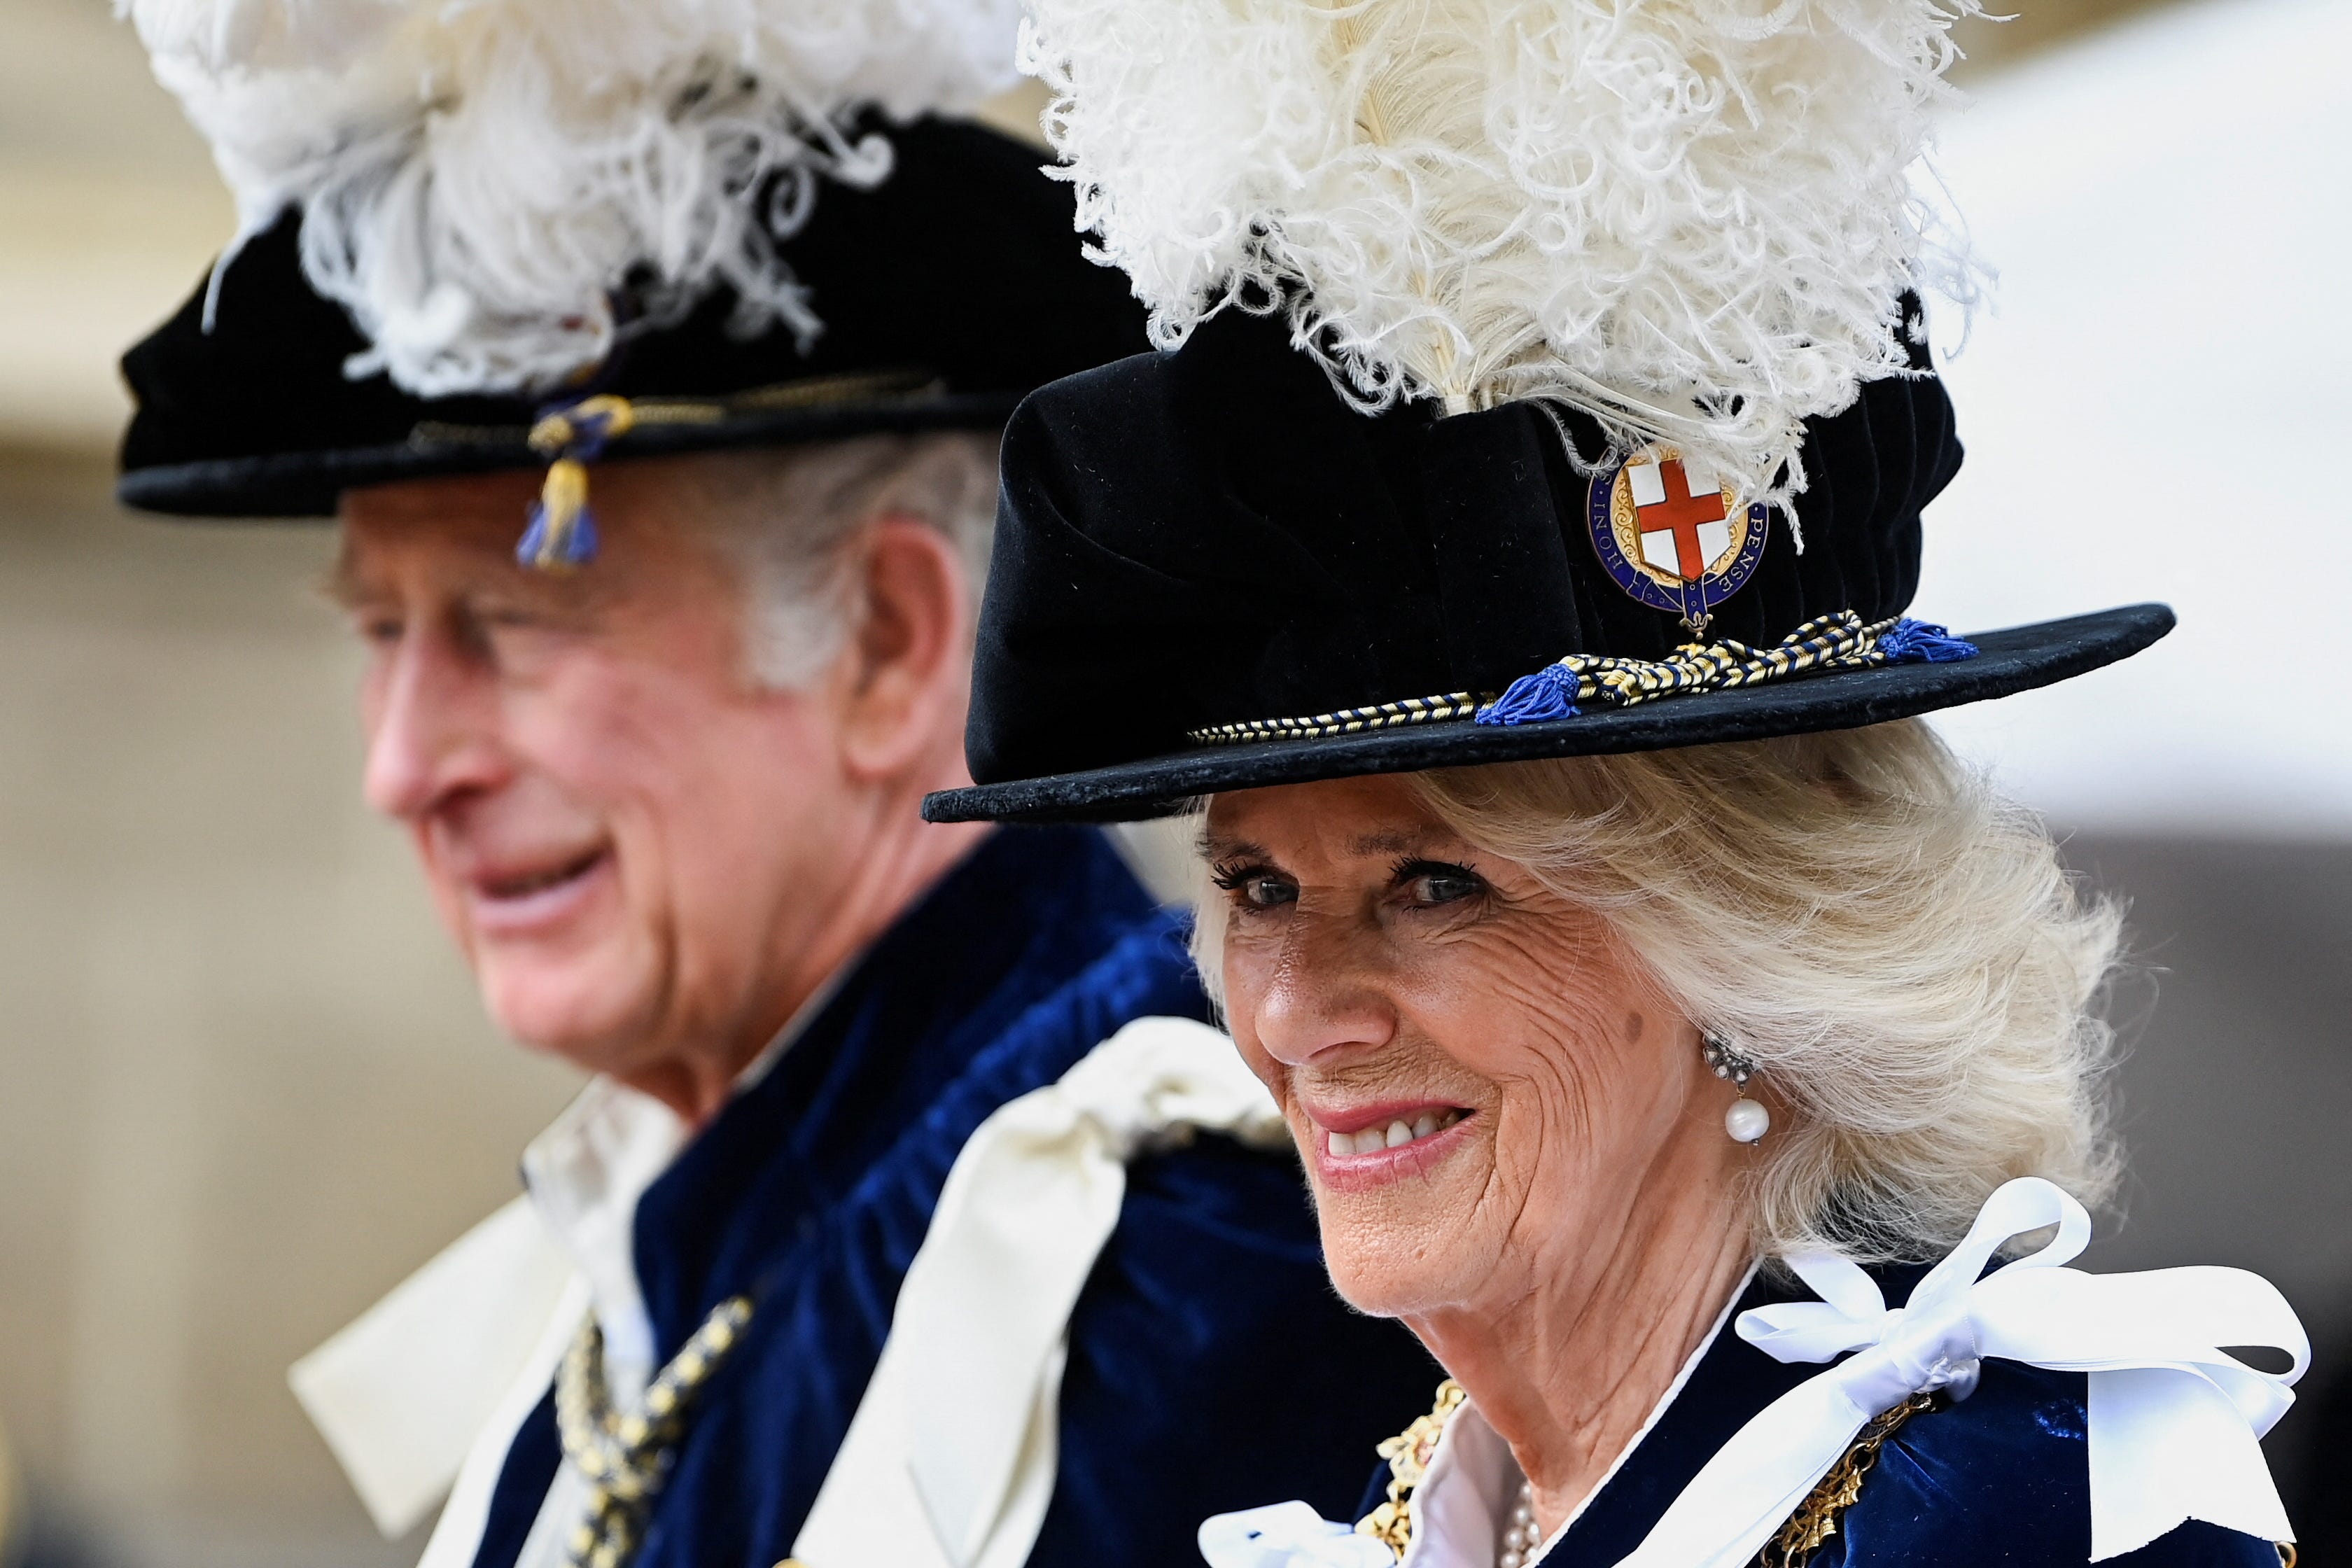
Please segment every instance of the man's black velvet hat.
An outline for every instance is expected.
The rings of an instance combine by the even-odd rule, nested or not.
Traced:
[[[1912,374],[1867,383],[1846,412],[1807,424],[1801,548],[1786,519],[1759,513],[1701,640],[1683,614],[1643,602],[1608,524],[1612,468],[1591,424],[1527,402],[1441,418],[1424,403],[1369,417],[1349,405],[1276,320],[1229,312],[1207,321],[1181,351],[1131,358],[1060,381],[1029,398],[1006,428],[1000,519],[982,622],[966,750],[977,787],[934,794],[924,807],[932,821],[1135,818],[1163,814],[1205,793],[1360,774],[1707,743],[1870,724],[2048,684],[2138,651],[2170,629],[2170,611],[2150,605],[1958,638],[1902,616],[1918,583],[1922,509],[1952,478],[1962,457],[1945,389],[1916,349]]]
[[[1045,177],[1035,151],[971,122],[929,119],[884,131],[896,151],[892,174],[870,191],[827,181],[805,226],[778,247],[824,327],[805,351],[783,324],[747,339],[728,330],[734,299],[715,293],[677,323],[635,332],[565,398],[602,393],[671,405],[671,417],[646,418],[603,447],[604,459],[935,428],[995,428],[1032,388],[1143,348],[1142,315],[1119,275],[1085,261],[1074,228],[1070,190]],[[205,289],[122,361],[138,407],[121,450],[121,500],[145,510],[196,516],[326,516],[345,489],[433,476],[546,467],[549,456],[526,441],[545,400],[506,396],[414,397],[379,374],[353,380],[343,366],[369,346],[341,308],[310,288],[298,260],[299,213],[291,212],[238,252],[219,279],[214,323],[205,327]]]

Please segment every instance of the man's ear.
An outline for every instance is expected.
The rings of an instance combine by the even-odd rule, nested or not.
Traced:
[[[838,667],[842,757],[852,776],[873,780],[898,774],[939,751],[944,732],[959,746],[970,679],[971,627],[966,567],[956,546],[936,527],[906,514],[886,514],[870,522],[856,548],[855,624]]]

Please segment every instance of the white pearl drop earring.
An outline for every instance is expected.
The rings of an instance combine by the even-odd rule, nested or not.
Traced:
[[[1702,1044],[1706,1060],[1717,1077],[1732,1081],[1739,1095],[1726,1111],[1725,1125],[1727,1135],[1738,1143],[1751,1144],[1759,1141],[1770,1128],[1769,1108],[1745,1096],[1745,1086],[1755,1070],[1755,1062],[1738,1052],[1724,1038],[1710,1032],[1703,1034]]]

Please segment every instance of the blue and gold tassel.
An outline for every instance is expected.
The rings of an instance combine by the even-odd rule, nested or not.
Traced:
[[[598,395],[548,407],[534,425],[528,438],[531,448],[551,459],[540,499],[531,506],[527,530],[517,546],[516,558],[523,565],[544,571],[567,572],[594,560],[600,545],[589,504],[587,463],[601,454],[607,443],[627,433],[635,422],[635,410],[627,399],[614,395]]]
[[[1475,717],[1478,723],[1511,725],[1579,717],[1580,674],[1563,664],[1555,663],[1515,680],[1502,696],[1478,710]]]

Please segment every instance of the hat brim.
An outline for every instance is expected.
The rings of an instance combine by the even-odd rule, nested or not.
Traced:
[[[519,426],[414,437],[406,442],[383,446],[272,453],[152,466],[125,472],[118,479],[117,497],[126,507],[171,516],[220,519],[326,519],[335,515],[343,491],[381,485],[446,477],[544,468],[549,459],[528,446],[526,430]],[[817,407],[744,413],[711,422],[643,427],[610,443],[599,461],[846,439],[865,435],[1000,428],[1021,400],[1016,390],[825,404]]]
[[[1250,742],[1208,747],[1094,770],[932,793],[923,802],[924,819],[936,823],[982,821],[1029,823],[1138,820],[1173,814],[1198,797],[1221,792],[1358,776],[1567,756],[1632,752],[1862,727],[2035,689],[2095,669],[2143,650],[2172,630],[2176,617],[2163,604],[2145,604],[1969,636],[1978,656],[1956,662],[1895,665],[1795,678],[1778,683],[1656,700],[1627,709],[1591,710],[1572,718],[1510,726],[1445,721],[1321,739]]]

